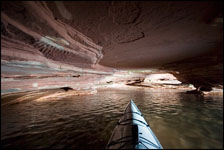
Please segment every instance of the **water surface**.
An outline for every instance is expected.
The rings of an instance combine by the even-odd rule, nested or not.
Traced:
[[[123,112],[130,99],[133,99],[164,148],[174,149],[181,148],[223,148],[223,96],[204,96],[188,95],[183,92],[175,90],[161,90],[153,91],[146,88],[141,89],[115,90],[101,90],[96,94],[92,95],[67,97],[61,99],[57,98],[48,100],[37,101],[37,98],[44,94],[37,95],[30,93],[11,96],[2,98],[1,115],[1,136],[2,148],[66,148],[70,149],[79,148],[92,149],[105,148],[107,143],[116,124]],[[24,98],[27,95],[31,96]],[[23,96],[23,100],[20,99]]]

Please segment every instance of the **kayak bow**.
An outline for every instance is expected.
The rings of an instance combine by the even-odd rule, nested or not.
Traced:
[[[143,116],[140,111],[132,100],[131,100],[127,106],[122,116],[114,130],[107,145],[108,150],[109,149],[162,149],[162,147],[160,143],[156,137],[143,117]]]

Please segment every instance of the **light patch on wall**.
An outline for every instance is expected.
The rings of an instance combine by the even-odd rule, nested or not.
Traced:
[[[188,86],[189,88],[196,89],[194,86],[195,85],[189,84]]]
[[[38,83],[33,83],[32,86],[34,87],[38,87]]]
[[[169,73],[166,73],[162,74],[153,74],[149,75],[145,78],[144,82],[154,83],[165,84],[180,84],[183,82],[178,81],[176,77]]]
[[[64,47],[60,45],[58,45],[58,44],[54,42],[47,38],[49,38],[47,35],[45,39],[45,37],[42,37],[40,41],[52,46],[55,47],[60,50],[64,50]]]
[[[46,36],[44,37],[56,43],[67,45],[70,45],[68,44],[70,43],[65,40],[61,38],[52,37]]]
[[[61,38],[58,38],[58,40],[62,43],[66,45],[70,45],[68,44],[70,43],[65,40]]]
[[[50,85],[52,86],[48,86],[38,87],[38,89],[52,89],[64,87],[64,84],[63,86],[57,85]]]
[[[17,67],[30,68],[44,68],[44,69],[49,67],[44,64],[39,62],[33,61],[18,61],[12,60],[14,61],[7,62],[3,62],[2,65],[13,66]]]

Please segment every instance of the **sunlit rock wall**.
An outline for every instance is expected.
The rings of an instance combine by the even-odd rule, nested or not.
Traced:
[[[42,89],[63,87],[67,86],[79,88],[89,88],[93,83],[101,78],[100,74],[111,74],[115,71],[110,68],[99,65],[98,63],[103,56],[102,47],[96,44],[89,38],[75,29],[59,20],[52,13],[45,2],[35,1],[37,2],[2,2],[1,15],[1,93],[5,93],[21,91],[35,90]]]
[[[180,84],[182,83],[175,78],[177,77],[175,77],[171,74],[165,73],[167,74],[152,74],[147,76],[144,80],[144,82],[148,83],[152,83],[165,84]]]

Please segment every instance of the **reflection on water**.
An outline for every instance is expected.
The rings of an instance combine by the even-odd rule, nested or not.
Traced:
[[[1,140],[3,148],[91,148],[105,148],[111,134],[116,124],[130,99],[132,98],[142,113],[164,148],[223,148],[223,96],[204,97],[192,95],[188,95],[183,92],[174,91],[153,91],[143,88],[134,90],[103,90],[93,95],[68,97],[54,100],[36,101],[41,96],[33,93],[30,98],[20,94],[20,95],[2,98],[1,115]],[[14,102],[16,98],[20,98],[18,102]],[[42,93],[42,96],[47,93],[47,91]]]

